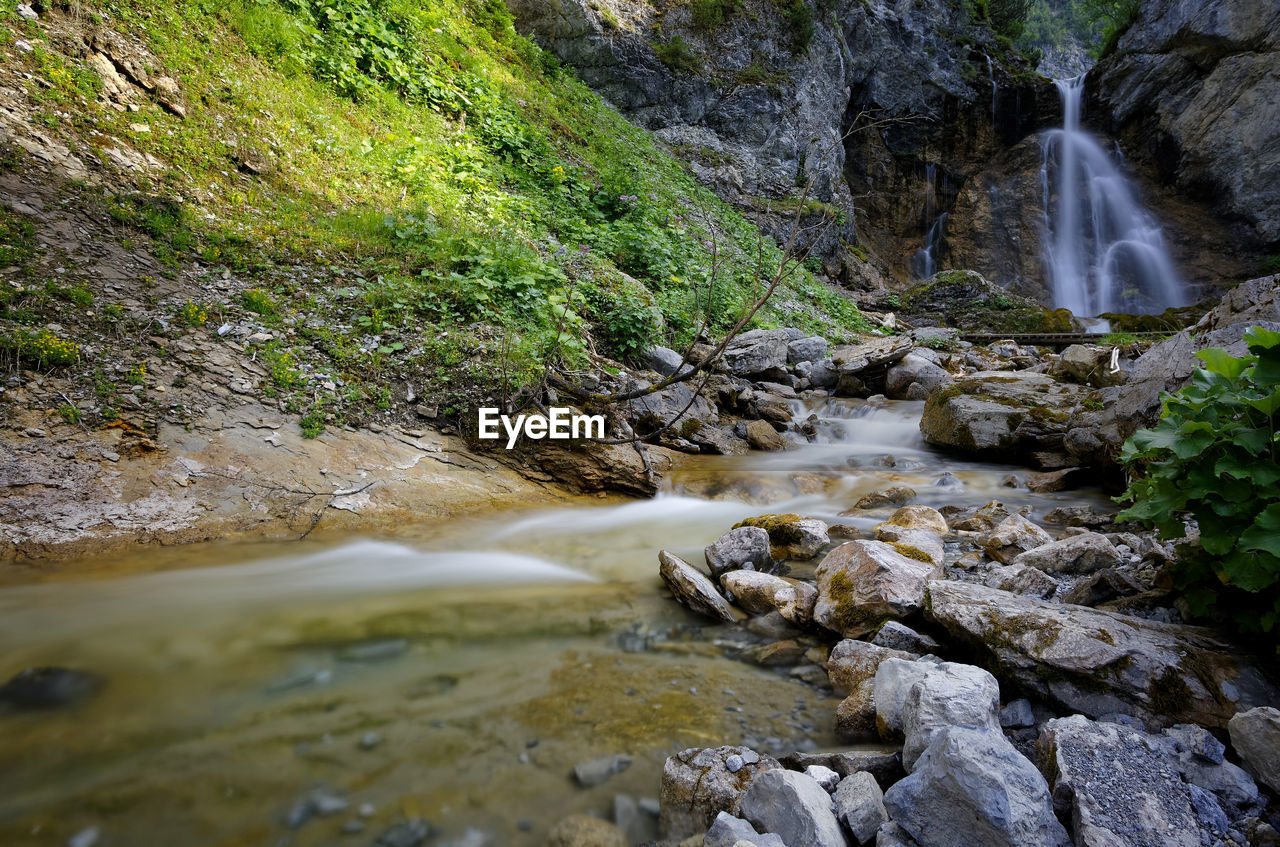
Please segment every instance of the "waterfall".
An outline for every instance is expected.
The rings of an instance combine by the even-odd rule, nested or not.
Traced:
[[[1063,128],[1045,133],[1041,174],[1045,213],[1045,262],[1055,307],[1065,307],[1080,318],[1109,312],[1155,313],[1188,303],[1186,288],[1173,267],[1156,220],[1140,205],[1130,184],[1095,138],[1080,127],[1084,76],[1055,81],[1063,104]]]
[[[991,110],[991,114],[993,126],[993,132],[996,123],[998,94],[998,85],[994,71],[994,64],[990,55],[984,53],[988,69],[989,79],[992,89]]]
[[[936,165],[930,162],[926,167],[926,172],[923,223],[926,234],[923,248],[912,255],[910,263],[911,272],[917,279],[927,279],[937,272],[937,255],[945,230],[948,213],[937,214],[936,189]]]

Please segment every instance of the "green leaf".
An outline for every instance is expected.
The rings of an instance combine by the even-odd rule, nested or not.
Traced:
[[[1248,345],[1251,352],[1256,354],[1266,351],[1280,348],[1280,332],[1273,331],[1260,326],[1254,326],[1246,330],[1244,338]]]
[[[1212,372],[1234,380],[1240,376],[1248,365],[1252,363],[1252,359],[1234,357],[1222,348],[1207,348],[1195,353],[1196,357],[1205,363],[1206,368]]]

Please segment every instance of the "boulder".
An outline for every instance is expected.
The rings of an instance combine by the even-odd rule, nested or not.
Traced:
[[[1094,722],[1081,715],[1047,721],[1037,743],[1039,760],[1052,787],[1055,804],[1072,821],[1076,844],[1085,847],[1110,847],[1118,844],[1157,847],[1201,847],[1201,835],[1188,787],[1161,747],[1143,732],[1117,724]]]
[[[1046,375],[1027,371],[1003,372],[981,371],[930,395],[919,426],[926,441],[931,444],[978,456],[997,458],[1003,461],[1022,459],[1044,466],[1043,454],[1061,454],[1073,409],[1090,399],[1091,389],[1059,382]]]
[[[984,544],[984,550],[988,556],[1002,563],[1009,564],[1018,556],[1037,547],[1051,543],[1053,539],[1047,532],[1021,515],[1015,514],[1003,519],[986,538]]]
[[[915,319],[917,326],[927,322],[966,331],[1005,333],[1071,332],[1078,329],[1072,317],[1065,309],[1049,310],[1033,300],[1005,290],[976,272],[968,270],[949,270],[939,272],[923,283],[913,288],[902,297],[903,313]]]
[[[873,683],[877,730],[886,741],[903,737],[902,714],[908,694],[915,684],[926,677],[930,667],[938,663],[926,660],[915,661],[895,658],[891,658],[879,663]]]
[[[1140,594],[1145,587],[1123,571],[1108,568],[1092,574],[1079,582],[1061,598],[1063,603],[1090,606],[1096,606],[1119,598]]]
[[[718,420],[718,415],[713,405],[701,395],[695,395],[690,382],[683,382],[628,402],[633,416],[635,431],[641,434],[652,432],[671,425],[676,433],[699,431],[704,428],[713,429]]]
[[[886,394],[890,399],[907,400],[926,400],[930,394],[954,381],[950,373],[925,357],[912,352],[888,369],[886,376]]]
[[[744,377],[767,377],[785,374],[791,333],[787,330],[752,330],[738,335],[724,350],[723,359],[725,366],[732,375]]]
[[[580,786],[588,788],[600,785],[630,767],[632,760],[629,756],[618,754],[613,754],[578,764],[573,768],[573,775]]]
[[[780,592],[784,592],[794,599],[794,588],[792,583],[780,577],[756,571],[744,570],[728,571],[720,577],[720,583],[739,607],[753,615],[758,615],[780,610],[781,602],[777,596]]]
[[[1168,740],[1175,765],[1189,785],[1212,794],[1217,802],[1232,815],[1233,819],[1242,819],[1259,812],[1260,798],[1257,784],[1243,768],[1225,760],[1225,746],[1207,730],[1196,725],[1182,724],[1166,729],[1163,734]]]
[[[640,364],[663,376],[670,376],[676,374],[685,362],[680,353],[662,346],[656,346],[644,352],[640,357]]]
[[[814,557],[829,545],[828,526],[823,521],[794,514],[776,514],[749,518],[739,523],[737,527],[757,527],[765,530],[769,537],[773,559],[805,559]]]
[[[742,797],[740,804],[742,816],[758,829],[779,835],[787,847],[848,847],[832,808],[831,796],[813,779],[803,774],[779,769],[762,771],[753,781]]]
[[[904,486],[894,486],[887,489],[866,495],[859,499],[852,509],[841,514],[850,514],[855,511],[875,508],[888,505],[902,505],[917,497],[917,493],[914,489]]]
[[[846,637],[857,638],[870,633],[886,618],[902,618],[917,612],[923,602],[926,582],[938,574],[935,566],[903,555],[884,542],[856,540],[839,546],[825,556],[816,571],[818,596],[814,611],[814,621]]]
[[[1037,568],[1019,564],[991,568],[983,583],[988,587],[1011,593],[1030,596],[1045,600],[1051,599],[1061,586],[1055,579]]]
[[[840,775],[833,770],[822,765],[809,765],[802,772],[816,782],[829,794],[834,793],[838,784],[841,780]]]
[[[760,572],[767,572],[773,569],[773,560],[770,554],[770,541],[768,533],[762,529],[748,526],[731,529],[705,548],[704,553],[711,574],[717,578],[732,570],[752,570]]]
[[[928,584],[927,617],[955,637],[984,652],[994,671],[1044,700],[1093,717],[1114,713],[1132,714],[1156,726],[1187,722],[1222,728],[1237,710],[1276,701],[1277,691],[1264,674],[1236,650],[1217,640],[1212,632],[1196,627],[1168,624],[1086,607],[1054,604],[969,583],[936,581]]]
[[[820,361],[815,361],[808,376],[811,386],[818,389],[832,389],[836,387],[839,379],[835,364],[829,357]]]
[[[845,743],[857,743],[868,742],[876,739],[879,733],[876,721],[874,680],[868,680],[847,695],[838,705],[836,710],[834,731],[837,739]]]
[[[907,777],[885,792],[885,805],[892,820],[903,828],[922,847],[1068,847],[1071,842],[1065,829],[1055,816],[1049,788],[1040,772],[998,731],[949,726],[938,731]]]
[[[790,445],[787,439],[780,434],[767,422],[763,420],[753,420],[746,423],[745,428],[745,438],[752,448],[764,451],[778,451],[787,449]]]
[[[1093,532],[1086,532],[1037,546],[1018,555],[1012,561],[1013,565],[1030,566],[1049,573],[1062,574],[1086,574],[1121,564],[1124,558],[1105,536]]]
[[[946,520],[937,510],[927,506],[919,505],[908,505],[896,510],[884,524],[909,529],[923,529],[941,535],[946,535],[949,531]]]
[[[659,571],[661,578],[678,602],[695,612],[730,623],[737,622],[738,616],[716,589],[713,583],[696,568],[663,549],[659,554],[660,567]]]
[[[806,362],[815,363],[824,359],[827,355],[828,343],[824,338],[817,336],[812,336],[791,341],[788,345],[787,361],[791,364]]]
[[[759,834],[749,822],[720,811],[703,840],[702,847],[733,847],[740,842],[747,842],[758,847],[787,847],[781,838],[774,834]]]
[[[858,377],[873,368],[890,364],[904,358],[914,345],[911,339],[905,336],[890,336],[868,340],[857,344],[837,346],[830,353],[837,379],[835,388],[837,395],[858,396],[868,394],[865,382]]]
[[[878,630],[872,640],[873,645],[919,655],[937,652],[940,648],[939,643],[930,636],[920,633],[896,621],[889,620],[885,622]]]
[[[716,748],[689,748],[668,758],[664,763],[660,798],[660,828],[664,837],[678,839],[707,831],[719,813],[737,814],[741,797],[759,774],[781,767],[777,760],[761,756],[749,748],[725,746]]]
[[[879,785],[870,773],[860,771],[841,780],[834,795],[835,812],[838,820],[858,844],[871,844],[879,827],[889,819],[884,804],[883,793]]]
[[[877,540],[889,543],[900,553],[914,559],[930,562],[939,568],[945,563],[945,547],[942,538],[936,533],[926,529],[906,528],[890,523],[880,523],[875,529]]]
[[[1057,362],[1051,370],[1052,375],[1070,380],[1080,384],[1101,387],[1123,384],[1128,378],[1128,372],[1123,365],[1131,367],[1131,363],[1125,361],[1119,370],[1113,372],[1110,367],[1113,348],[1076,344],[1069,346],[1061,353]]]
[[[1030,700],[1023,698],[1011,702],[1002,708],[999,715],[1001,728],[1024,728],[1034,726],[1036,721]]]
[[[926,674],[908,689],[902,707],[901,720],[904,737],[903,762],[909,773],[937,734],[949,728],[960,727],[999,733],[1001,727],[999,718],[1000,706],[999,685],[989,672],[971,665],[945,662],[936,664],[925,664]]]
[[[1249,771],[1275,793],[1280,793],[1280,710],[1267,706],[1249,709],[1233,716],[1227,724],[1232,746]]]
[[[961,510],[947,516],[949,526],[954,531],[988,532],[1009,516],[1009,512],[1001,502],[993,500],[979,508]]]
[[[839,694],[847,695],[855,691],[865,683],[873,681],[880,664],[890,658],[913,660],[916,655],[903,651],[879,646],[855,639],[843,639],[832,648],[827,665],[827,669],[833,689]]]

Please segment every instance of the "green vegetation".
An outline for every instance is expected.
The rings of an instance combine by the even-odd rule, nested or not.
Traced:
[[[1096,58],[1110,51],[1120,36],[1137,18],[1141,0],[1032,0],[1027,6],[1021,33],[1013,36],[1023,47],[1043,50],[1062,47],[1072,42],[1077,43]]]
[[[1256,326],[1245,333],[1250,353],[1239,358],[1213,347],[1196,354],[1205,365],[1194,373],[1192,384],[1163,398],[1162,420],[1154,427],[1137,433],[1125,444],[1121,458],[1135,478],[1121,499],[1134,503],[1118,517],[1156,527],[1165,539],[1184,538],[1188,517],[1198,524],[1200,544],[1174,568],[1175,584],[1195,613],[1218,619],[1229,619],[1245,631],[1279,632],[1280,618],[1280,460],[1277,431],[1280,408],[1280,334]]]
[[[156,55],[152,72],[180,79],[184,118],[165,108],[124,114],[96,100],[95,78],[38,27],[4,19],[42,47],[18,58],[70,100],[81,155],[107,155],[94,145],[122,137],[164,167],[105,202],[126,250],[143,241],[172,271],[191,264],[228,269],[250,285],[210,299],[167,299],[167,285],[154,289],[180,332],[245,315],[279,328],[280,355],[292,355],[293,367],[273,368],[268,386],[300,414],[324,404],[321,424],[382,403],[381,386],[406,379],[455,410],[537,381],[548,362],[585,368],[589,350],[622,359],[656,343],[681,347],[706,325],[713,334],[727,330],[784,257],[754,225],[703,188],[683,166],[514,29],[504,2],[494,0],[95,0],[81,9],[87,21],[97,15]],[[800,264],[751,326],[793,325],[842,340],[869,328],[853,304],[822,285]],[[51,321],[53,310],[41,291],[5,292],[0,319],[25,326]],[[0,258],[19,264],[31,255],[31,226],[6,211],[0,219]],[[665,62],[692,71],[699,63],[689,46],[673,38],[659,47]],[[809,4],[779,0],[774,6],[800,38]],[[105,312],[98,324],[117,325],[124,315]],[[723,1],[714,5],[728,18],[740,5]],[[130,128],[145,119],[149,132]]]

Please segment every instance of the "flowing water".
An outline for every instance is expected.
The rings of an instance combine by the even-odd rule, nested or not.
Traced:
[[[738,627],[709,626],[661,595],[655,552],[662,546],[701,563],[701,548],[745,516],[788,510],[868,529],[888,512],[840,517],[861,495],[893,485],[911,485],[928,504],[1030,503],[1038,517],[1060,504],[1100,503],[1097,493],[1038,495],[1004,486],[1014,468],[957,461],[928,450],[917,432],[921,404],[830,400],[796,408],[816,415],[817,440],[783,453],[691,458],[670,475],[666,492],[651,500],[493,514],[399,528],[393,537],[291,545],[140,550],[129,560],[95,563],[99,578],[66,578],[0,589],[0,675],[38,664],[93,669],[108,681],[92,700],[63,711],[0,715],[0,845],[62,845],[74,834],[96,826],[103,844],[262,845],[366,844],[404,816],[424,816],[451,838],[474,826],[500,844],[540,844],[554,821],[572,812],[610,813],[615,793],[655,797],[664,757],[683,747],[745,742],[774,753],[832,745],[833,694],[781,669],[760,668],[734,658],[754,637]],[[574,764],[610,754],[628,754],[634,764],[601,786],[580,789],[569,777]],[[300,823],[299,799],[315,789],[348,800],[349,808]],[[359,836],[341,833],[356,820],[367,828]]]
[[[910,270],[917,279],[928,279],[938,271],[938,256],[945,230],[948,214],[938,211],[936,176],[936,165],[930,162],[926,167],[925,189],[922,218],[925,234],[924,246],[912,256],[910,262]]]
[[[1158,313],[1167,308],[1188,305],[1188,290],[1174,269],[1158,224],[1139,202],[1128,180],[1095,138],[1081,127],[1084,76],[1055,81],[1063,104],[1063,129],[1044,133],[1044,162],[1041,173],[1045,206],[1046,266],[1055,306],[1067,308],[1078,317],[1093,317],[1106,313]]]

